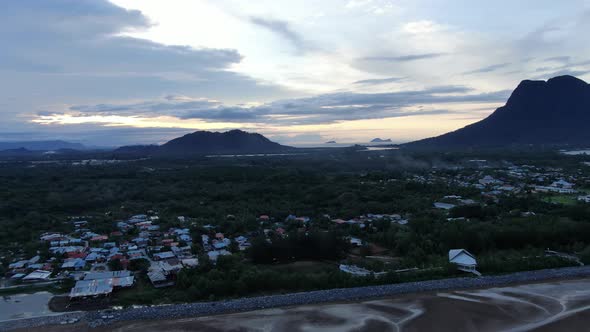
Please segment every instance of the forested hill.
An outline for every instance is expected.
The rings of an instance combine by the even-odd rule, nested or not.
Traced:
[[[286,146],[273,142],[261,134],[255,133],[250,133],[239,130],[233,130],[226,132],[219,132],[199,131],[176,138],[160,146],[133,146],[121,147],[115,151],[119,153],[125,153],[150,154],[166,156],[173,155],[216,154],[270,153],[286,152],[296,149],[291,147]]]

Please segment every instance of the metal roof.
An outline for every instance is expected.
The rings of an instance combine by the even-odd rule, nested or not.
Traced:
[[[81,297],[93,296],[98,295],[106,295],[112,292],[114,287],[128,287],[133,285],[134,276],[127,276],[129,277],[113,278],[100,279],[90,280],[83,280],[77,281],[75,287],[71,290],[70,294],[70,298]]]
[[[93,280],[99,279],[118,278],[127,277],[131,276],[131,272],[127,270],[122,270],[124,271],[119,271],[89,272],[85,274],[84,280]]]

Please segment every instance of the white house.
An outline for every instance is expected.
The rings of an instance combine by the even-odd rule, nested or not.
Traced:
[[[340,264],[339,269],[344,272],[347,273],[357,276],[367,276],[371,274],[372,272],[366,269],[353,265],[348,265]]]
[[[362,246],[362,240],[358,238],[354,237],[350,237],[350,241],[349,239],[351,245],[354,246]]]
[[[435,202],[434,205],[434,207],[438,209],[449,210],[455,207],[457,205],[447,203],[439,202]]]
[[[590,203],[590,195],[587,195],[583,196],[579,196],[578,195],[577,200],[580,201],[587,203]]]
[[[48,271],[40,270],[36,270],[25,276],[22,280],[25,281],[41,281],[48,280],[52,272]]]
[[[553,187],[568,189],[572,189],[574,185],[575,184],[566,181],[562,179],[559,180],[554,182],[550,185]]]
[[[495,179],[491,176],[490,175],[486,175],[486,176],[479,180],[479,184],[486,186],[487,185],[491,185],[496,184],[500,185],[504,183],[503,182],[499,180]]]
[[[534,189],[538,192],[552,192],[564,194],[572,194],[577,193],[577,191],[571,188],[567,188],[550,186],[535,186]]]
[[[469,272],[479,275],[481,274],[477,271],[476,272],[477,262],[475,256],[464,249],[450,249],[449,252],[449,262],[453,264],[457,265],[458,269],[462,271]]]

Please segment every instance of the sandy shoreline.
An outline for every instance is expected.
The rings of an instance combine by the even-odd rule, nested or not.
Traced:
[[[126,330],[131,326],[141,326],[155,320],[158,325],[173,321],[196,320],[235,315],[250,315],[261,310],[292,310],[296,308],[310,306],[352,306],[369,301],[382,301],[370,299],[397,299],[410,297],[417,299],[429,294],[445,292],[462,292],[476,289],[487,289],[512,285],[522,284],[529,286],[549,284],[548,280],[556,280],[577,279],[590,277],[590,267],[568,268],[523,272],[506,275],[477,278],[461,278],[425,281],[400,284],[329,290],[222,301],[211,303],[196,303],[129,309],[115,312],[112,317],[104,319],[104,313],[98,312],[77,313],[72,316],[80,319],[81,323],[71,326],[78,330],[85,330],[91,327],[102,327],[107,330],[127,324]],[[34,319],[0,323],[0,330],[16,329],[31,330],[36,327],[43,326],[42,330],[70,331],[69,325],[49,326],[58,324],[66,318],[62,318]],[[372,325],[379,325],[383,323],[370,321]],[[217,330],[212,326],[212,331]]]

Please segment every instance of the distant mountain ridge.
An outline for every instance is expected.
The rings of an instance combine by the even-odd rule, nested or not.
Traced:
[[[482,147],[498,147],[520,145],[590,145],[590,85],[580,79],[568,75],[551,78],[547,81],[536,81],[528,80],[522,81],[514,91],[505,105],[499,108],[485,119],[460,129],[437,137],[429,138],[405,144],[406,147],[448,148]]]
[[[250,133],[239,130],[233,130],[225,132],[220,132],[198,131],[173,139],[164,144],[159,146],[155,145],[125,146],[114,151],[117,153],[127,153],[161,155],[172,155],[177,156],[203,154],[233,154],[256,153],[274,153],[290,151],[296,148],[279,144],[270,140],[261,134],[255,133]]]
[[[73,143],[60,140],[50,140],[46,141],[31,141],[9,142],[0,142],[0,151],[5,150],[14,150],[25,149],[31,151],[46,151],[66,149],[75,150],[85,150],[86,148],[83,144],[77,143]]]

